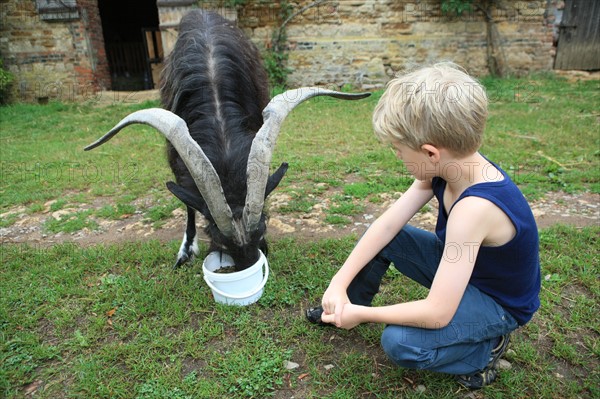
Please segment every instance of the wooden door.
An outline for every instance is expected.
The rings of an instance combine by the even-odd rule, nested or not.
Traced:
[[[566,0],[562,20],[559,26],[559,34],[557,51],[554,68],[564,70],[568,69],[585,70],[596,70],[600,69],[600,1],[596,0]]]

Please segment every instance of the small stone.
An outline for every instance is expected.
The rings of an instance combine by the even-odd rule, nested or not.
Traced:
[[[512,368],[512,364],[508,361],[504,359],[500,359],[497,364],[497,368],[501,370],[509,370]]]
[[[328,364],[324,366],[325,371],[326,370],[330,370],[330,369],[334,368],[334,365],[332,364]]]
[[[294,362],[288,361],[284,361],[284,368],[288,370],[293,370],[299,367],[299,364]]]
[[[51,216],[55,219],[60,220],[63,216],[70,215],[74,211],[71,209],[64,209],[60,210],[53,212]]]
[[[183,217],[186,215],[186,211],[184,209],[180,208],[177,208],[172,211],[172,215],[175,217]]]
[[[420,393],[422,393],[426,391],[426,387],[423,385],[419,385],[416,387],[416,391]]]
[[[44,204],[44,208],[43,212],[46,213],[50,211],[51,206],[57,202],[56,198],[55,200],[51,200],[45,203]]]
[[[44,383],[45,382],[41,380],[37,380],[25,386],[23,390],[25,396],[33,395]]]
[[[536,217],[540,217],[545,215],[547,213],[543,210],[539,209],[533,209],[532,212],[535,218]]]
[[[296,231],[295,227],[285,223],[277,218],[273,218],[269,220],[269,226],[271,226],[276,229],[280,230],[283,233],[291,233]]]

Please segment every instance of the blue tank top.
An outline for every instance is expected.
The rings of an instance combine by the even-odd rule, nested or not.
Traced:
[[[523,325],[529,321],[540,305],[539,294],[541,286],[541,279],[539,259],[539,242],[537,226],[531,210],[526,200],[516,185],[502,169],[493,164],[504,176],[503,181],[485,182],[470,186],[461,194],[456,203],[465,197],[474,196],[486,199],[501,209],[511,220],[516,230],[516,236],[506,244],[494,247],[488,246],[480,246],[470,283],[491,297],[515,318],[519,325]],[[445,243],[448,214],[444,208],[443,195],[447,182],[437,176],[432,182],[433,191],[439,203],[439,211],[436,228],[436,235]]]

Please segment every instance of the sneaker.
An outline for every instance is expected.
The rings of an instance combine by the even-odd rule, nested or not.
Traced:
[[[322,322],[321,317],[323,310],[322,306],[318,306],[316,307],[307,309],[305,313],[307,319],[310,323],[315,324],[319,326],[326,327],[335,327],[335,325],[328,323],[326,323]]]
[[[497,363],[507,349],[510,339],[510,333],[500,337],[498,344],[491,352],[489,363],[487,365],[484,369],[471,375],[459,375],[455,377],[458,383],[469,389],[480,389],[492,383],[496,378],[498,373],[496,367]]]

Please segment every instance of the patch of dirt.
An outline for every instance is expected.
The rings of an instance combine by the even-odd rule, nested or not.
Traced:
[[[600,71],[596,71],[564,70],[555,70],[554,73],[558,76],[564,77],[570,82],[584,81],[593,80],[600,80]]]
[[[119,105],[138,104],[148,101],[159,100],[160,96],[158,88],[153,90],[135,91],[101,91],[96,93],[95,95],[88,99],[89,103],[95,106],[101,106],[99,107],[121,104]]]
[[[16,219],[12,225],[0,229],[0,242],[5,243],[26,243],[37,246],[44,247],[59,243],[72,242],[82,246],[117,243],[127,241],[156,239],[163,242],[181,239],[185,228],[186,215],[184,210],[180,208],[174,210],[169,218],[161,226],[156,228],[145,220],[145,216],[140,212],[124,216],[118,220],[94,219],[100,228],[95,230],[85,229],[72,233],[49,233],[43,229],[44,222],[50,218],[58,218],[86,210],[97,210],[110,203],[110,199],[100,198],[89,204],[79,204],[77,208],[62,209],[54,212],[50,211],[51,200],[42,212],[29,214],[24,206],[14,207],[0,214],[1,219]],[[285,213],[280,211],[292,199],[287,193],[275,193],[269,199],[269,210],[268,236],[271,240],[291,236],[304,240],[313,241],[328,238],[339,238],[351,234],[362,235],[368,227],[401,193],[381,194],[378,203],[365,202],[363,214],[348,216],[351,220],[350,224],[343,225],[332,225],[325,221],[327,209],[332,205],[330,192],[322,195],[308,213]],[[532,202],[531,206],[539,228],[545,228],[555,224],[565,224],[580,227],[600,225],[600,195],[589,193],[570,194],[559,192],[550,192],[542,199]],[[437,201],[432,200],[426,210],[420,212],[410,221],[412,225],[433,231],[437,215]],[[135,202],[149,206],[151,200],[143,198]],[[202,232],[199,239],[208,241]]]

